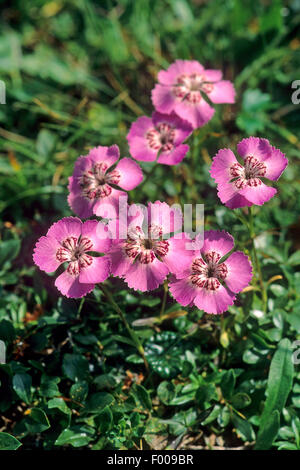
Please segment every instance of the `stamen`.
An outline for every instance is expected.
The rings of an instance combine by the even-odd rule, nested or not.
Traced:
[[[167,240],[159,240],[163,233],[162,228],[156,225],[150,225],[148,228],[149,238],[145,238],[144,232],[142,230],[140,226],[132,227],[128,233],[128,237],[125,243],[124,248],[125,253],[129,258],[136,259],[143,264],[147,264],[151,263],[155,260],[156,256],[163,257],[166,255],[169,249],[169,244]]]
[[[212,251],[205,254],[206,263],[203,258],[196,258],[193,263],[191,269],[190,282],[200,288],[204,288],[211,291],[217,290],[220,287],[221,283],[220,281],[225,279],[227,277],[228,271],[227,267],[225,263],[218,264],[221,257],[216,251]]]
[[[155,249],[156,254],[161,257],[165,257],[169,250],[169,244],[167,240],[162,240],[156,242],[154,247]]]
[[[68,262],[67,272],[73,276],[78,276],[81,270],[91,265],[93,261],[93,257],[86,253],[91,250],[93,246],[92,241],[87,237],[81,237],[79,241],[76,237],[68,237],[62,242],[61,247],[57,250],[56,255],[56,259],[61,263]]]
[[[229,171],[232,178],[238,178],[233,182],[238,190],[243,189],[247,186],[256,187],[262,184],[260,177],[264,177],[267,169],[265,164],[253,156],[247,156],[244,161],[244,168],[240,163],[235,163],[231,166]]]
[[[173,87],[173,92],[176,98],[180,100],[186,100],[192,104],[196,104],[200,102],[202,98],[201,92],[208,94],[212,92],[214,88],[213,83],[208,82],[203,74],[195,74],[187,75],[183,74],[177,78],[177,82]]]
[[[80,183],[82,190],[82,195],[88,199],[91,200],[107,197],[111,194],[112,190],[110,184],[118,185],[121,178],[120,172],[116,169],[112,171],[107,173],[108,165],[106,162],[101,162],[99,163],[95,163],[92,169],[85,171],[82,175],[80,179]]]
[[[164,151],[171,151],[174,147],[174,143],[176,131],[170,124],[166,123],[161,123],[157,125],[157,127],[152,129],[147,132],[146,137],[147,138],[149,147],[157,151],[161,150]]]

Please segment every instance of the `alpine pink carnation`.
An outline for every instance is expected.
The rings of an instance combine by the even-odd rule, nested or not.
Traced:
[[[278,180],[288,163],[288,161],[280,150],[272,147],[267,139],[252,137],[241,140],[236,149],[243,160],[243,165],[238,162],[233,152],[229,149],[223,149],[218,152],[214,158],[210,173],[215,180],[218,186],[218,195],[222,203],[232,209],[255,205],[262,205],[273,197],[278,190],[265,184],[261,178],[265,178],[271,180]]]
[[[42,236],[37,242],[34,250],[33,259],[36,265],[42,270],[48,272],[54,272],[63,262],[67,263],[67,267],[65,271],[56,278],[55,285],[63,295],[73,298],[77,298],[82,297],[93,290],[96,283],[104,281],[110,274],[110,261],[108,256],[101,256],[97,257],[91,254],[91,252],[107,253],[111,245],[111,241],[107,235],[106,226],[101,222],[94,220],[90,220],[82,223],[80,219],[73,217],[68,217],[60,220],[52,225],[45,236]]]
[[[157,111],[168,114],[174,111],[177,115],[191,123],[194,129],[200,127],[207,123],[212,117],[214,113],[214,108],[207,102],[218,103],[235,103],[235,91],[232,83],[226,80],[222,80],[222,71],[206,69],[197,61],[177,60],[165,71],[163,70],[159,72],[158,77],[159,82],[152,91],[152,102]]]
[[[193,250],[186,250],[187,237],[183,234],[170,237],[170,234],[178,231],[182,226],[182,216],[180,211],[171,209],[167,204],[158,201],[149,205],[144,213],[137,205],[129,206],[128,226],[126,238],[120,238],[121,222],[118,220],[117,237],[113,242],[110,254],[112,275],[122,277],[130,288],[144,292],[155,289],[163,282],[169,272],[182,271],[188,265],[193,254]],[[108,225],[114,225],[113,221]]]
[[[188,122],[181,119],[173,113],[170,115],[154,112],[151,118],[144,116],[140,117],[133,123],[127,136],[131,154],[136,160],[145,161],[153,161],[157,159],[158,163],[170,165],[175,165],[181,162],[190,147],[182,142],[192,133],[193,129]]]
[[[173,277],[169,285],[170,291],[174,298],[183,306],[194,305],[207,313],[216,314],[225,312],[229,306],[233,304],[236,298],[235,294],[241,291],[250,283],[252,276],[252,269],[251,264],[247,256],[242,252],[238,251],[231,254],[226,260],[222,262],[222,258],[234,248],[234,238],[225,231],[206,231],[204,234],[204,242],[202,248],[194,252],[194,256],[191,261],[187,269]]]
[[[111,167],[116,164],[120,156],[118,145],[114,145],[110,147],[99,146],[92,149],[87,156],[80,156],[76,161],[73,174],[69,179],[69,192],[68,201],[71,208],[79,217],[86,218],[95,215],[108,218],[117,216],[118,212],[118,204],[120,196],[127,196],[127,193],[115,188],[116,186],[127,191],[132,190],[141,183],[143,176],[140,166],[130,158],[122,158],[115,167]]]

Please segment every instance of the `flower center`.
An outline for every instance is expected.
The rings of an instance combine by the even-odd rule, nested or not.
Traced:
[[[161,150],[164,151],[171,151],[174,147],[175,134],[175,130],[170,124],[166,123],[161,123],[156,126],[158,127],[152,129],[147,132],[146,137],[148,141],[148,145],[153,149],[157,151]]]
[[[173,88],[173,92],[176,97],[181,100],[185,100],[184,99],[193,104],[199,103],[202,98],[201,91],[207,94],[211,93],[214,87],[212,83],[208,82],[203,74],[195,74],[187,75],[183,74],[178,77],[176,83]]]
[[[238,189],[242,189],[247,186],[254,187],[258,186],[262,184],[260,177],[264,177],[267,169],[265,164],[253,156],[247,156],[244,161],[244,167],[239,163],[234,163],[230,168],[230,175],[234,180],[233,182]]]
[[[61,263],[68,262],[67,270],[70,275],[75,276],[79,275],[81,269],[85,268],[91,265],[93,260],[91,256],[86,253],[92,250],[93,244],[89,238],[85,237],[81,237],[78,239],[75,237],[68,237],[61,243],[61,247],[57,250],[56,255],[56,259]]]
[[[167,240],[161,240],[162,233],[162,229],[157,226],[150,225],[148,229],[149,233],[147,239],[142,229],[138,226],[129,228],[128,239],[126,240],[124,249],[127,256],[136,260],[143,264],[147,264],[151,263],[155,260],[156,256],[161,257],[165,256],[169,249],[169,244]]]
[[[208,290],[214,291],[218,289],[221,285],[221,281],[225,279],[228,273],[227,266],[223,263],[218,264],[221,257],[218,253],[212,251],[205,254],[205,260],[202,258],[196,258],[193,263],[191,268],[191,272],[190,279],[192,283],[198,287],[202,287]]]
[[[91,170],[84,171],[80,179],[80,183],[82,190],[82,195],[87,198],[91,200],[106,197],[110,195],[112,191],[110,184],[114,184],[116,185],[119,183],[121,176],[117,169],[107,173],[108,166],[105,162],[95,163]]]

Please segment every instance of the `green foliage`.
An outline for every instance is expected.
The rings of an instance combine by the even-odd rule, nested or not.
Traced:
[[[193,441],[205,448],[216,447],[300,450],[300,366],[292,363],[292,354],[297,351],[294,341],[300,338],[299,156],[299,107],[291,103],[291,84],[299,67],[299,42],[295,34],[300,17],[299,4],[293,1],[254,2],[217,0],[204,2],[157,0],[108,2],[18,1],[3,6],[0,34],[0,79],[6,83],[7,105],[0,105],[0,337],[6,347],[6,363],[0,365],[0,449],[87,449],[186,448]],[[71,214],[66,199],[68,181],[75,159],[97,145],[119,144],[123,156],[129,155],[126,137],[130,124],[140,115],[152,113],[150,96],[158,71],[177,58],[198,60],[210,68],[222,69],[225,78],[234,81],[237,92],[236,106],[219,105],[212,121],[192,136],[189,154],[179,166],[171,167],[142,163],[145,174],[153,171],[151,179],[129,194],[132,201],[165,200],[171,203],[205,203],[206,228],[228,230],[235,236],[236,248],[250,254],[249,234],[234,212],[221,205],[208,171],[211,159],[219,148],[232,147],[248,134],[264,137],[287,154],[289,165],[276,185],[279,194],[254,212],[257,248],[268,296],[267,314],[264,311],[255,276],[251,290],[240,295],[236,304],[221,316],[209,316],[196,309],[184,309],[168,297],[164,315],[159,317],[164,289],[143,295],[128,289],[119,278],[109,281],[114,297],[144,348],[150,369],[148,373],[125,328],[101,292],[96,290],[82,301],[59,298],[52,279],[33,267],[32,253],[35,242],[57,219]]]

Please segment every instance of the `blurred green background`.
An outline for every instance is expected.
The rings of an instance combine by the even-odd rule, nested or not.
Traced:
[[[267,435],[260,434],[260,448],[300,448],[299,431],[300,385],[299,368],[293,372],[287,350],[300,334],[300,244],[299,240],[300,176],[299,106],[292,103],[292,82],[300,78],[300,42],[299,37],[300,1],[180,0],[93,1],[89,0],[20,1],[1,2],[0,55],[0,79],[6,84],[6,103],[0,106],[0,337],[7,345],[7,364],[0,366],[0,431],[15,435],[26,448],[51,448],[55,446],[101,448],[168,448],[252,447],[258,431],[267,387],[278,374],[283,377],[283,390],[276,391],[277,405],[268,409],[271,418]],[[219,148],[230,146],[233,150],[240,139],[249,135],[266,137],[288,157],[289,165],[278,183],[279,194],[255,214],[257,244],[269,295],[269,315],[262,314],[259,296],[250,290],[225,316],[212,318],[194,309],[189,315],[169,298],[167,302],[166,318],[159,322],[146,320],[159,314],[162,290],[142,296],[125,288],[121,281],[111,281],[117,299],[128,315],[130,322],[145,319],[145,325],[136,329],[148,352],[153,374],[147,378],[124,329],[98,292],[83,302],[59,299],[53,280],[33,267],[32,250],[37,238],[45,233],[52,222],[71,214],[67,204],[67,178],[71,175],[74,161],[94,146],[118,144],[122,155],[128,155],[126,136],[131,123],[139,116],[152,113],[151,94],[159,70],[178,58],[198,60],[207,68],[221,69],[226,79],[233,80],[237,91],[236,105],[219,105],[211,122],[192,136],[190,152],[178,167],[142,165],[145,173],[154,171],[143,187],[130,192],[131,201],[142,202],[159,199],[170,202],[205,203],[206,228],[230,230],[239,249],[249,249],[248,234],[232,212],[221,205],[208,172],[211,159]],[[280,366],[267,382],[271,359],[278,350]],[[152,357],[158,344],[169,356]]]

